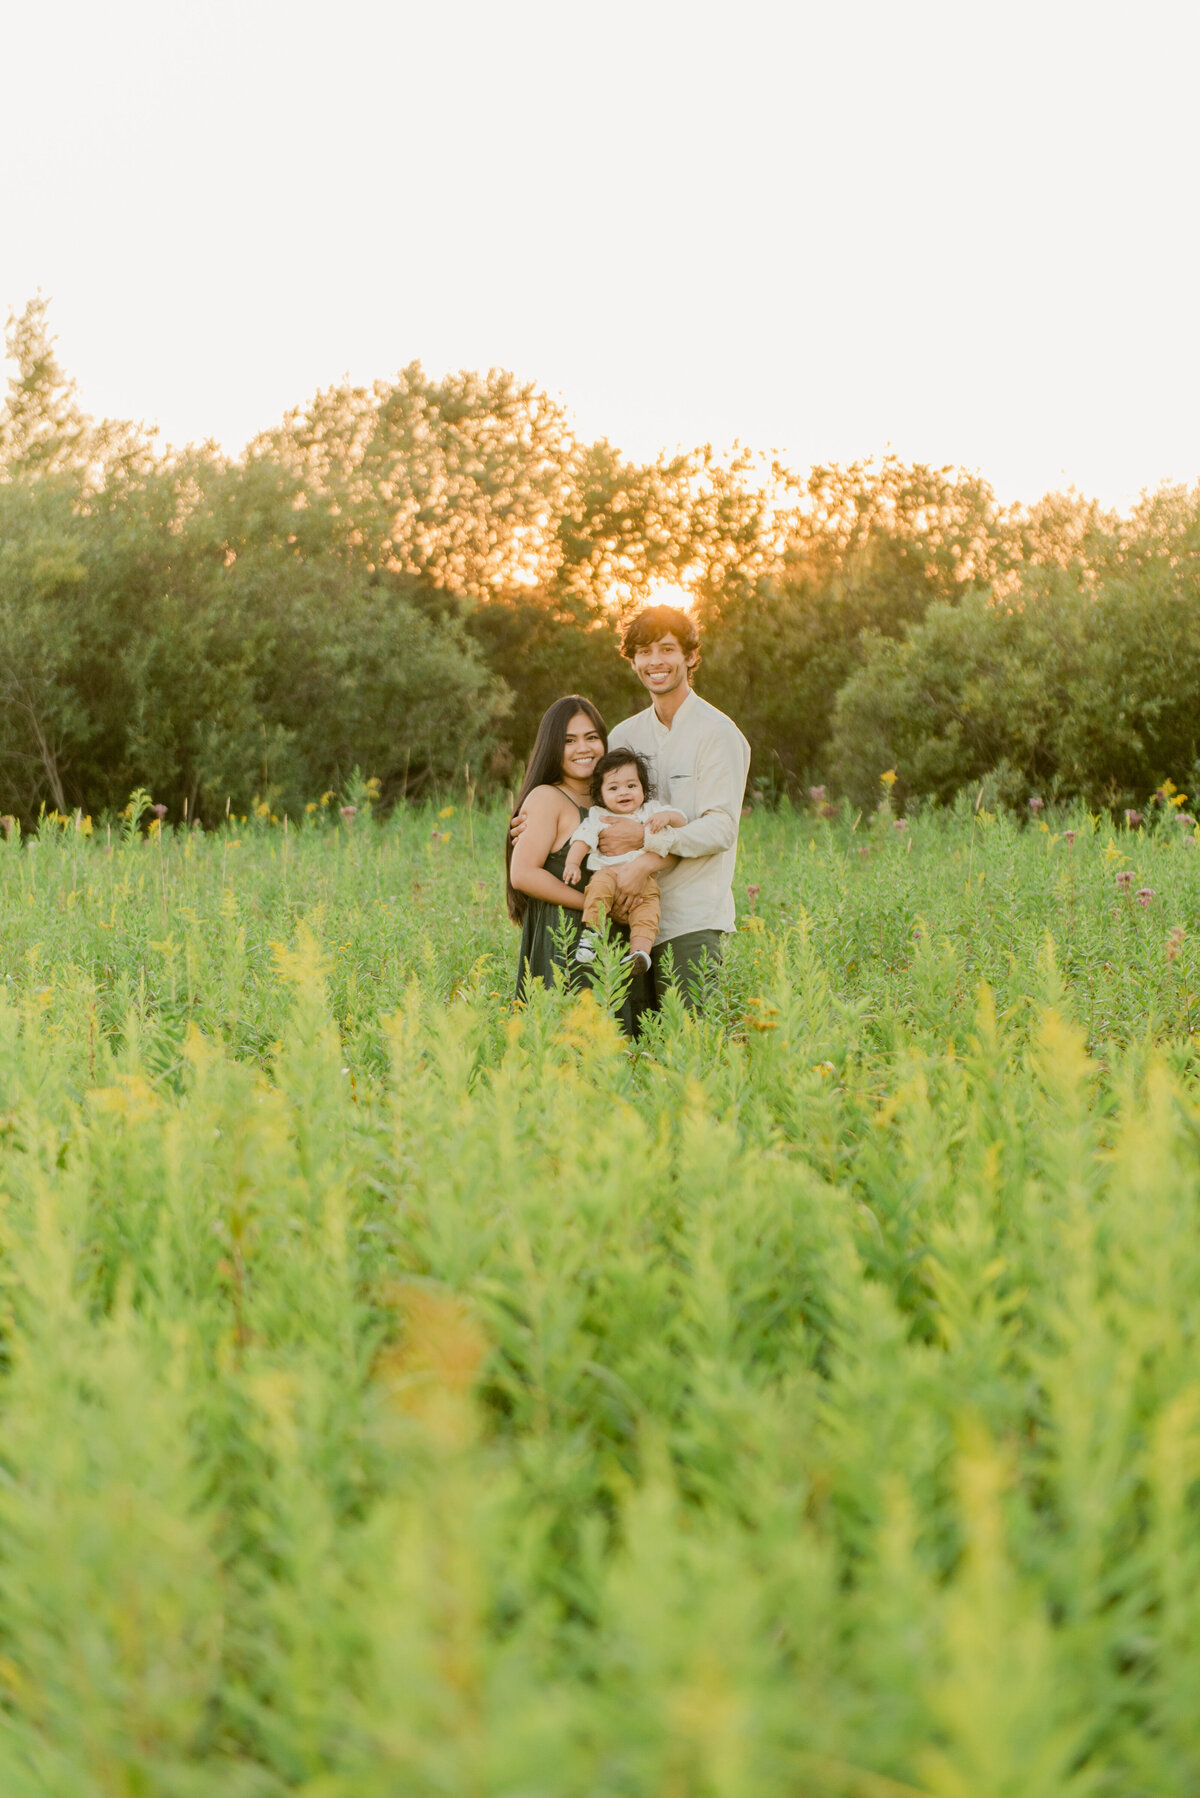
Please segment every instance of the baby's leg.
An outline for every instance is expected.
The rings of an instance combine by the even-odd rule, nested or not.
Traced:
[[[616,882],[615,871],[609,868],[602,868],[590,876],[584,895],[583,922],[589,929],[597,926],[606,914],[612,914]]]
[[[630,927],[630,952],[649,954],[658,932],[661,910],[660,892],[657,878],[650,873],[637,893],[626,898],[623,907],[624,919]]]

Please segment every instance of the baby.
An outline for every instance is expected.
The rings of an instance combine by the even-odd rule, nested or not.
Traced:
[[[589,963],[595,960],[596,944],[593,928],[606,912],[615,922],[626,924],[630,931],[630,962],[646,971],[650,966],[650,952],[657,934],[661,908],[658,881],[652,873],[644,875],[633,894],[617,890],[617,866],[635,860],[642,851],[633,850],[614,857],[600,854],[597,840],[612,816],[644,821],[650,832],[687,823],[683,812],[647,799],[650,782],[646,760],[629,750],[615,749],[603,755],[593,770],[591,780],[592,808],[571,838],[562,879],[572,886],[579,882],[585,855],[591,875],[584,892],[583,921],[586,926],[575,952],[575,962]]]

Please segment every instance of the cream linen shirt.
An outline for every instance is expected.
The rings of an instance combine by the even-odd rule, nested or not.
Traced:
[[[647,834],[646,847],[664,855],[681,857],[677,865],[660,873],[661,917],[656,944],[704,928],[732,932],[736,921],[732,888],[739,823],[750,762],[750,747],[735,723],[692,691],[676,713],[669,729],[660,722],[653,706],[616,726],[609,737],[609,749],[626,748],[645,756],[650,766],[657,800],[683,813],[688,823]]]

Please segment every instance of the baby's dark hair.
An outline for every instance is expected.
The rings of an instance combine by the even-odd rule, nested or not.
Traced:
[[[594,806],[602,805],[602,785],[605,775],[617,769],[627,766],[635,767],[643,790],[644,802],[652,796],[651,780],[648,765],[644,757],[630,750],[618,748],[607,751],[594,766],[591,777],[591,801]]]

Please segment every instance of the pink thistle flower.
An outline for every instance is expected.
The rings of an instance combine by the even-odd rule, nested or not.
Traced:
[[[1044,808],[1045,802],[1041,796],[1033,795],[1028,799],[1028,808],[1035,816],[1041,812]]]
[[[1126,809],[1124,814],[1126,826],[1131,829],[1139,827],[1144,823],[1144,814],[1140,811],[1133,809]]]
[[[752,905],[760,895],[761,889],[760,885],[751,883],[747,885],[747,895]]]
[[[900,819],[894,820],[893,827],[896,831],[905,832],[909,829],[907,819]]]
[[[1073,829],[1069,829],[1064,833],[1065,839],[1069,846],[1073,846],[1077,836],[1077,831]]]
[[[826,801],[827,795],[827,790],[825,785],[818,785],[809,787],[809,797],[815,803],[820,804]]]
[[[358,808],[354,805],[345,805],[339,808],[341,817],[349,821],[356,816]]]
[[[1148,908],[1155,896],[1155,890],[1145,887],[1137,890],[1135,897],[1138,902],[1144,909]]]
[[[160,821],[166,817],[169,808],[165,804],[157,803],[152,805],[148,808],[152,815]]]
[[[1132,870],[1124,870],[1116,872],[1115,879],[1118,888],[1126,890],[1131,887],[1134,876]]]
[[[1182,824],[1195,827],[1196,819],[1190,814],[1180,812],[1176,814],[1178,822]]]

